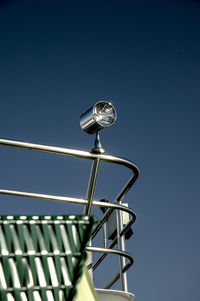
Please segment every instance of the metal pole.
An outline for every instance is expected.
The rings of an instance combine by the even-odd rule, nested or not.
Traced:
[[[100,158],[95,158],[97,159],[94,159],[91,169],[89,183],[88,182],[88,187],[86,199],[88,200],[88,202],[84,209],[84,214],[89,215],[90,215],[92,207],[92,203],[95,190],[96,183],[98,171],[99,166]]]
[[[103,231],[104,243],[104,248],[107,248],[107,231],[106,222],[103,227]]]
[[[101,159],[97,158],[93,161],[91,169],[89,182],[88,185],[87,194],[86,198],[88,202],[84,209],[84,214],[90,215],[92,207],[93,198],[95,190],[97,177],[99,165],[100,160]],[[92,267],[92,253],[89,253],[87,259],[87,265]],[[92,269],[90,269],[89,272],[91,279],[93,279],[93,276]],[[90,248],[92,246],[92,242],[90,240],[89,244]]]
[[[124,235],[120,235],[121,232],[123,228],[123,218],[121,210],[116,210],[117,228],[117,236],[118,246],[118,250],[123,252],[124,250],[125,252],[125,242]],[[127,278],[126,272],[123,272],[123,270],[126,264],[125,258],[121,256],[119,256],[119,262],[120,276],[121,290],[126,292],[128,291]]]

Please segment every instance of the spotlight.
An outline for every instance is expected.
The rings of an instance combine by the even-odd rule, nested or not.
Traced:
[[[96,134],[95,147],[92,152],[104,152],[104,151],[101,146],[99,135],[99,131],[106,127],[108,127],[112,125],[115,121],[117,116],[116,111],[114,107],[111,103],[103,101],[99,101],[92,107],[80,116],[80,125],[83,130],[89,134]]]
[[[80,125],[83,130],[88,133],[91,134],[97,133],[100,130],[106,127],[108,127],[114,123],[116,119],[116,113],[115,109],[111,103],[110,103],[102,101],[98,102],[92,107],[80,116]]]

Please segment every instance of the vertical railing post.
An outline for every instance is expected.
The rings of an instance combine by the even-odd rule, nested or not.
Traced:
[[[121,236],[120,234],[123,228],[123,218],[121,210],[116,210],[117,228],[117,236],[118,246],[118,250],[123,251],[125,251],[125,240],[124,235]],[[119,262],[120,276],[121,290],[126,292],[128,291],[127,278],[126,272],[123,273],[122,271],[124,267],[126,264],[125,258],[121,256],[119,256]],[[121,202],[118,204],[122,205]]]
[[[86,198],[88,201],[88,202],[84,209],[84,214],[90,215],[92,207],[92,203],[95,190],[97,177],[99,165],[100,160],[101,159],[97,158],[93,160],[93,163],[91,168],[90,177],[88,185],[87,194]]]
[[[99,164],[100,160],[99,158],[95,158],[92,164],[91,170],[90,172],[90,176],[88,184],[87,194],[86,198],[88,202],[84,209],[84,214],[90,215],[92,207],[92,203],[95,190],[97,177],[98,173]],[[91,279],[93,279],[92,266],[92,254],[90,251],[88,254],[86,265],[90,267],[89,272]],[[92,246],[91,240],[89,243],[89,246]]]

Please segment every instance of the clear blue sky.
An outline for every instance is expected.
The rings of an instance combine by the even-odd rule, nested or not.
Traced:
[[[135,263],[129,274],[129,290],[135,294],[138,301],[189,301],[200,301],[199,283],[200,279],[200,231],[199,168],[200,144],[199,140],[200,88],[200,2],[191,0],[157,1],[150,0],[126,1],[104,1],[0,0],[0,121],[1,137],[88,150],[93,147],[93,137],[82,132],[79,126],[79,115],[101,98],[113,102],[118,113],[118,120],[112,127],[102,132],[102,143],[107,152],[130,159],[141,169],[141,176],[125,199],[138,215],[133,228],[135,234],[127,244],[127,249],[134,255]],[[1,183],[2,188],[29,190],[81,197],[85,196],[89,174],[89,162],[16,150],[0,147]],[[0,196],[1,214],[58,214],[72,212],[64,204]],[[112,201],[118,190],[128,177],[124,169],[110,169],[105,165],[101,168],[95,199],[106,197]],[[103,285],[103,277],[98,282],[99,286]],[[116,171],[121,172],[116,177]]]

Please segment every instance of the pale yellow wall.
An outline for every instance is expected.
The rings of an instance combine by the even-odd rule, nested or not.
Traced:
[[[83,268],[83,273],[80,281],[77,286],[77,294],[74,300],[75,301],[99,301],[99,299],[95,290],[94,286],[90,277],[88,271],[86,267]]]

